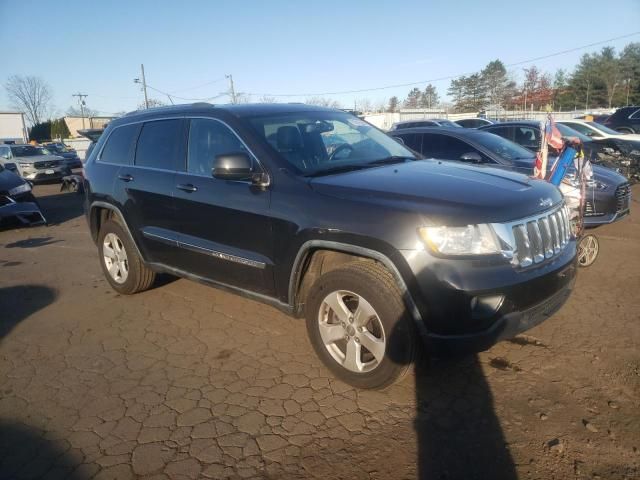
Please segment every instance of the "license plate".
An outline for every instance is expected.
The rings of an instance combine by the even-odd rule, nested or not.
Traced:
[[[47,169],[46,171],[45,169],[45,174],[52,175],[50,174],[54,174],[54,170],[52,169]]]

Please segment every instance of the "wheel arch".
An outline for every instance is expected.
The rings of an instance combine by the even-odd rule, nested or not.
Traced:
[[[101,201],[95,201],[90,205],[88,218],[91,235],[94,241],[97,242],[101,226],[106,221],[113,218],[117,223],[123,227],[133,244],[139,257],[145,262],[145,258],[139,248],[134,236],[133,236],[123,215],[119,208],[112,204]]]
[[[315,278],[319,277],[320,273],[324,273],[350,261],[373,261],[381,264],[392,274],[396,283],[402,294],[404,304],[414,320],[421,335],[426,336],[427,332],[421,313],[404,278],[395,263],[385,254],[379,251],[357,245],[325,240],[308,240],[300,247],[295,258],[289,279],[288,300],[295,313],[299,315],[304,302],[302,297],[306,292]],[[326,270],[322,271],[322,266],[328,258],[329,266]]]

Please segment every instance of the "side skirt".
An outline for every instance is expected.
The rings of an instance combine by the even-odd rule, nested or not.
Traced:
[[[153,270],[160,273],[166,273],[220,289],[227,292],[239,295],[243,297],[263,303],[276,308],[290,316],[295,316],[293,307],[290,305],[270,296],[253,292],[206,278],[178,269],[159,263],[147,263],[146,265]]]

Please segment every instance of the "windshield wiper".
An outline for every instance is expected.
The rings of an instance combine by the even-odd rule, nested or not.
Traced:
[[[384,158],[372,161],[367,163],[367,165],[381,165],[397,163],[405,162],[407,159],[412,161],[417,159],[409,156],[390,156]]]
[[[334,174],[369,168],[372,166],[368,164],[362,164],[356,165],[350,164],[352,165],[346,165],[338,166],[316,171],[304,176],[310,177],[314,177]]]

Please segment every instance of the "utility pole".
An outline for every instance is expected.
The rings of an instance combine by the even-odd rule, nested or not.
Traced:
[[[585,110],[585,114],[588,109],[589,100],[590,86],[590,82],[591,81],[587,80],[587,89],[586,93]]]
[[[236,104],[237,102],[236,94],[235,92],[232,74],[225,75],[225,76],[229,81],[229,92],[232,104]]]
[[[629,106],[629,94],[630,90],[631,78],[628,78],[627,80],[627,84],[626,101],[626,106]]]
[[[145,101],[145,108],[148,109],[149,105],[147,93],[147,88],[145,76],[144,66],[145,65],[141,64],[141,80],[140,78],[136,78],[134,79],[134,83],[141,83],[143,88],[144,95]]]
[[[81,109],[82,121],[82,128],[85,129],[85,118],[84,109],[85,103],[84,99],[89,95],[86,94],[79,93],[71,95],[78,98],[79,105]]]

